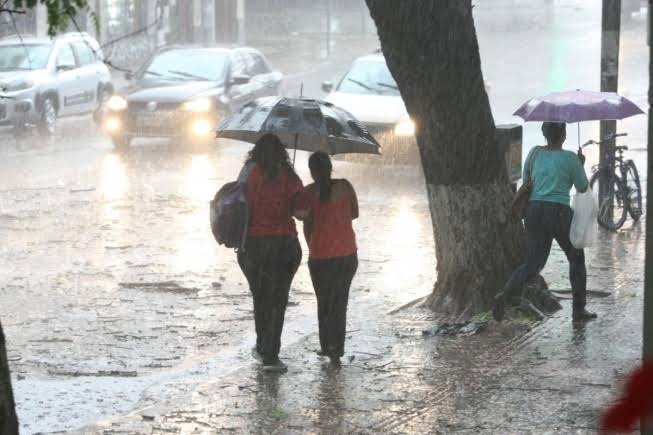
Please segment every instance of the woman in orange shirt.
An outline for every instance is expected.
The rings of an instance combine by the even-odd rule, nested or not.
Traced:
[[[303,185],[292,166],[287,152],[277,136],[266,133],[256,144],[249,154],[246,165],[251,165],[251,171],[247,180],[246,196],[249,208],[248,232],[244,250],[238,251],[238,262],[248,282],[253,297],[254,307],[255,326],[257,337],[254,355],[262,360],[264,371],[286,371],[286,366],[278,357],[286,307],[292,280],[299,266],[302,254],[293,217],[296,197],[303,192]]]
[[[304,219],[304,233],[309,249],[309,269],[317,299],[318,309],[319,333],[321,349],[318,353],[329,357],[334,364],[338,364],[344,353],[344,346],[346,327],[346,317],[349,289],[358,265],[356,240],[351,220],[358,218],[358,202],[354,188],[346,179],[331,179],[332,166],[329,156],[321,152],[315,152],[309,159],[309,168],[314,182],[306,187],[298,202],[295,214],[300,219]]]

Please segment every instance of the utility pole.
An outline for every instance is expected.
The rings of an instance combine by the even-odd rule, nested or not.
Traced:
[[[646,210],[647,216],[646,221],[645,266],[644,301],[643,330],[643,360],[653,360],[653,240],[650,240],[649,235],[653,235],[653,218],[649,219],[649,213],[653,213],[653,205],[647,200]],[[653,127],[653,117],[649,116],[648,121],[648,171],[653,170]],[[653,45],[649,42],[649,52],[651,56],[649,60],[649,107],[653,107]],[[641,432],[642,435],[653,435],[653,425],[646,426],[642,425]],[[653,189],[653,179],[647,178],[647,189]],[[648,0],[648,14],[650,14],[653,6],[653,0]],[[650,33],[651,30],[651,21],[648,19],[647,26]],[[653,190],[646,190],[650,192]]]
[[[618,88],[619,55],[620,33],[621,0],[602,0],[602,26],[601,49],[601,71],[600,90],[603,92],[617,92]],[[600,158],[599,163],[600,167],[606,165],[613,150],[615,143],[614,139],[600,145]],[[602,141],[605,136],[616,133],[616,120],[600,121],[600,140]],[[608,180],[604,176],[599,178],[599,203],[601,203],[606,194]],[[608,170],[607,173],[613,173],[613,170]]]
[[[236,14],[237,22],[237,37],[238,43],[242,45],[245,44],[247,39],[245,21],[246,15],[245,0],[237,0]]]
[[[328,57],[330,56],[331,34],[331,0],[326,0],[326,56]]]

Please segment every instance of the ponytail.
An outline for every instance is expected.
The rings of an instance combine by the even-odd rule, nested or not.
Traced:
[[[329,156],[323,152],[314,152],[309,159],[309,167],[313,179],[318,188],[319,197],[322,202],[328,201],[330,197],[332,189],[332,178],[331,180],[332,165]]]
[[[325,176],[326,177],[321,177],[316,180],[316,183],[318,187],[319,197],[322,202],[328,201],[330,197],[332,188],[331,177],[330,173]]]

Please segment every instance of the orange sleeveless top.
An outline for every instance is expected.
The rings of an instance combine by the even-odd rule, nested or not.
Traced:
[[[357,250],[355,235],[352,224],[352,197],[348,194],[324,202],[320,200],[318,191],[305,189],[298,202],[298,208],[310,211],[313,222],[313,229],[309,245],[309,259],[326,259],[353,255]]]

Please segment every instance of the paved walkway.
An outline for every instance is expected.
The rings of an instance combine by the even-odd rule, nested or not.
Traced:
[[[181,433],[185,434],[238,433],[595,433],[599,413],[613,398],[625,374],[636,364],[640,354],[643,281],[644,221],[633,227],[614,234],[602,233],[595,247],[587,252],[590,296],[589,306],[599,314],[598,319],[583,326],[574,326],[570,319],[570,300],[563,300],[563,310],[541,323],[533,324],[523,321],[499,324],[490,321],[488,330],[477,335],[453,338],[424,336],[422,331],[433,325],[429,313],[416,307],[389,313],[371,297],[351,307],[347,348],[342,368],[334,369],[314,354],[318,338],[313,334],[281,351],[290,368],[288,373],[280,375],[263,374],[248,355],[241,355],[242,367],[222,367],[215,371],[213,381],[193,384],[191,380],[179,394],[167,401],[150,403],[128,415],[107,420],[78,433]],[[544,273],[552,288],[564,290],[566,286],[566,263],[556,248]]]

